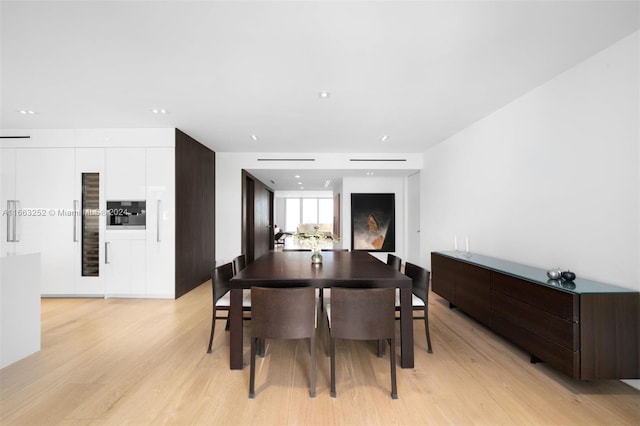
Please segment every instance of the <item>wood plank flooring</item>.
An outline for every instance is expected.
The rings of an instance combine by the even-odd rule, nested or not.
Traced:
[[[239,372],[228,369],[228,333],[224,332],[224,321],[218,321],[212,354],[206,354],[210,322],[211,284],[206,283],[177,300],[75,299],[46,299],[42,301],[42,351],[0,370],[0,425],[189,425],[233,424],[242,425],[450,425],[640,425],[640,391],[618,381],[578,382],[565,377],[542,364],[529,364],[529,356],[458,311],[449,309],[445,301],[432,293],[430,305],[431,331],[434,353],[427,355],[423,321],[415,321],[415,369],[398,369],[398,400],[391,400],[388,358],[377,358],[374,342],[339,342],[337,346],[337,399],[329,396],[329,359],[324,356],[326,334],[321,329],[318,340],[317,398],[308,398],[309,344],[305,341],[267,341],[267,356],[257,361],[256,399],[248,400],[250,322],[246,322],[244,353],[246,368]]]

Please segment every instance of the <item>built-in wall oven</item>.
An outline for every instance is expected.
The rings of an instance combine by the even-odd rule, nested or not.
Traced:
[[[146,201],[124,201],[107,201],[107,229],[146,229]]]

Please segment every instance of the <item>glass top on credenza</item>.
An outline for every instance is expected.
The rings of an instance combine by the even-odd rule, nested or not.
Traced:
[[[435,253],[481,267],[532,282],[565,291],[577,294],[602,293],[633,293],[638,291],[631,289],[581,278],[578,276],[574,281],[570,282],[562,280],[551,280],[547,277],[546,270],[513,262],[473,253],[449,251],[436,251]]]

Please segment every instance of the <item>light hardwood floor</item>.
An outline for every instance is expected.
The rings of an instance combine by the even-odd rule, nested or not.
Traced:
[[[618,381],[575,382],[540,364],[530,364],[527,355],[456,310],[450,310],[441,298],[431,294],[431,330],[434,354],[427,354],[422,321],[415,321],[415,369],[398,369],[398,401],[390,398],[388,358],[377,359],[373,342],[340,342],[337,346],[337,399],[329,396],[329,359],[324,356],[324,331],[318,341],[317,398],[308,397],[308,344],[304,341],[267,341],[267,357],[257,360],[256,399],[248,399],[249,368],[234,372],[228,369],[228,333],[224,332],[224,321],[218,321],[213,354],[206,354],[211,308],[210,284],[205,284],[177,300],[49,299],[42,301],[42,351],[1,370],[0,425],[88,424],[143,425],[176,424],[303,425],[445,424],[476,425],[640,425],[640,391]],[[245,364],[248,364],[249,339],[245,337]]]

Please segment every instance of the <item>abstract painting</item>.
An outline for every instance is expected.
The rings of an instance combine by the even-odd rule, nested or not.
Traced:
[[[391,193],[386,194],[366,193],[351,194],[351,251],[370,251],[395,252],[395,194]]]

